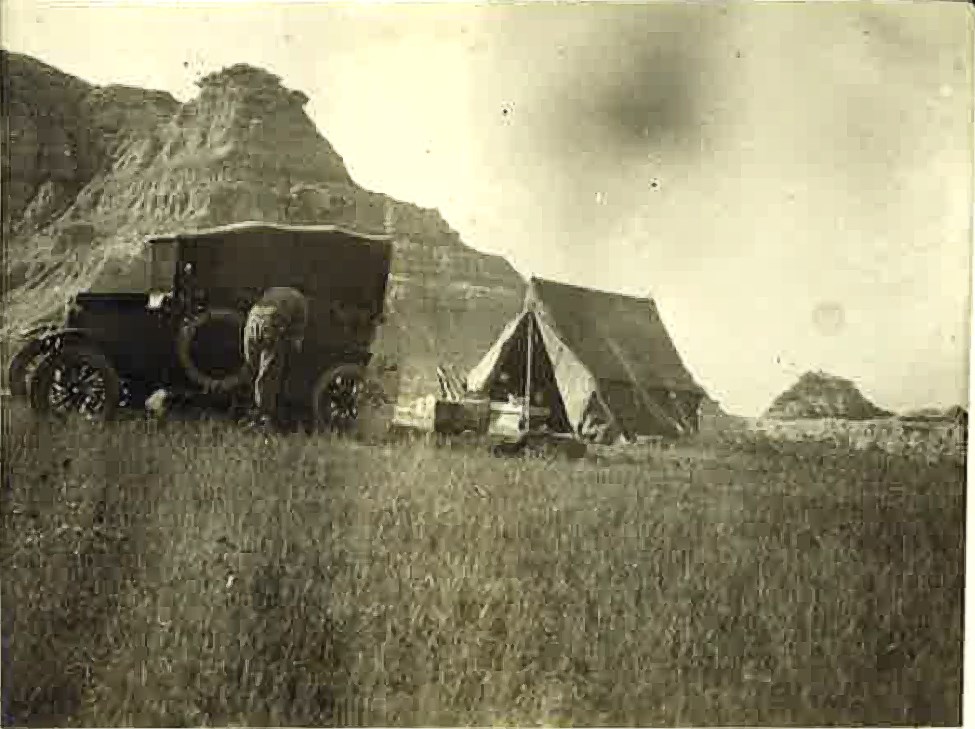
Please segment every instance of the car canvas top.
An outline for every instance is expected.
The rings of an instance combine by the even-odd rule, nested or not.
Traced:
[[[262,230],[281,232],[314,233],[336,233],[349,237],[378,242],[393,242],[393,236],[389,234],[366,233],[357,231],[339,225],[296,225],[255,221],[245,221],[208,228],[176,233],[163,233],[151,235],[146,238],[147,243],[162,242],[169,242],[179,239],[188,239],[208,237],[229,233],[246,232],[258,232]]]

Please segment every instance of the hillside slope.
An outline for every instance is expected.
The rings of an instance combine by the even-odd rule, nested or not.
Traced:
[[[893,414],[880,408],[865,398],[852,381],[822,372],[807,372],[801,376],[795,384],[777,397],[765,414],[766,418],[782,419],[833,418],[855,420],[862,420],[887,417]]]
[[[199,96],[183,104],[163,92],[116,86],[96,87],[27,56],[4,52],[4,111],[9,121],[9,144],[4,144],[3,171],[12,191],[4,211],[9,289],[5,294],[5,332],[45,320],[60,311],[66,299],[79,290],[137,290],[145,286],[141,241],[148,233],[205,227],[244,220],[295,223],[341,224],[374,233],[391,224],[397,242],[388,303],[391,316],[376,346],[377,352],[398,359],[404,376],[400,391],[407,396],[436,389],[435,364],[444,361],[461,370],[473,365],[521,303],[524,281],[504,259],[468,248],[435,209],[425,209],[359,187],[349,174],[340,155],[320,133],[303,109],[308,100],[302,92],[285,88],[274,74],[246,65],[234,65],[199,80]]]

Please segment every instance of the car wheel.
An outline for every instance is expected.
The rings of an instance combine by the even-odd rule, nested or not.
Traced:
[[[107,357],[96,348],[86,345],[68,345],[37,359],[30,366],[28,376],[28,396],[31,406],[35,411],[59,416],[80,415],[89,421],[102,421],[110,419],[115,413],[119,405],[121,388],[118,374]]]
[[[315,427],[319,430],[329,430],[342,433],[350,432],[355,426],[358,417],[360,401],[364,380],[364,369],[358,364],[343,364],[325,371],[316,381],[312,395],[312,407]]]

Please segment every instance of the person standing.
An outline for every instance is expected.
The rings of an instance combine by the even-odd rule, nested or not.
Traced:
[[[307,298],[297,289],[289,287],[274,287],[266,290],[250,310],[246,319],[243,342],[245,360],[252,371],[256,372],[254,380],[254,401],[261,424],[279,428],[282,424],[280,398],[287,376],[291,357],[301,351],[309,318],[309,308]]]

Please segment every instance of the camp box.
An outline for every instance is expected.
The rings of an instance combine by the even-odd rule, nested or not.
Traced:
[[[469,432],[483,434],[488,431],[489,416],[490,412],[488,399],[464,399],[459,401],[450,401],[438,400],[434,407],[434,431],[441,434],[454,435]]]
[[[491,401],[490,406],[490,411],[488,427],[488,432],[495,435],[516,436],[524,430],[521,423],[524,413],[524,406],[518,402]],[[538,420],[545,420],[550,414],[550,409],[534,406],[529,411],[532,424],[536,425]]]
[[[436,405],[436,398],[430,395],[409,401],[400,403],[394,407],[393,426],[407,430],[432,432],[434,428],[434,420]]]

